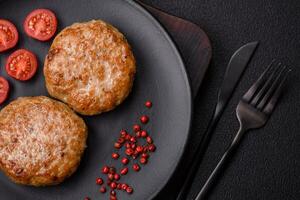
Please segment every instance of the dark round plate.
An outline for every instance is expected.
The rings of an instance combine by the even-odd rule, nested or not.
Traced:
[[[18,27],[20,38],[17,48],[26,48],[37,54],[39,62],[38,72],[34,78],[27,82],[21,82],[8,77],[3,66],[7,57],[13,50],[0,55],[1,63],[1,70],[0,75],[7,77],[12,88],[8,102],[20,96],[48,95],[44,85],[43,68],[43,61],[52,41],[45,43],[37,41],[26,36],[22,27],[23,21],[29,12],[37,8],[49,8],[57,14],[60,30],[65,27],[75,22],[87,21],[93,19],[102,19],[112,24],[125,34],[132,47],[137,60],[137,73],[133,90],[128,99],[113,111],[95,117],[84,117],[89,129],[88,146],[80,166],[74,175],[58,186],[39,188],[16,185],[1,173],[0,178],[0,189],[1,199],[10,200],[69,200],[82,199],[86,196],[96,199],[108,199],[108,194],[104,195],[99,193],[99,187],[95,183],[95,178],[101,176],[100,169],[105,164],[113,164],[120,167],[119,161],[112,161],[111,154],[114,150],[113,145],[121,129],[131,130],[132,125],[137,122],[140,115],[146,112],[151,118],[150,123],[145,127],[151,134],[157,146],[157,150],[151,157],[148,164],[138,173],[132,171],[121,180],[131,185],[136,189],[131,196],[123,192],[118,192],[118,199],[128,199],[143,200],[152,199],[165,185],[174,171],[183,153],[188,136],[192,112],[191,93],[187,75],[180,55],[169,37],[156,20],[138,5],[131,1],[117,0],[70,0],[66,1],[56,0],[1,0],[0,5],[0,18],[10,19]],[[144,102],[149,99],[153,101],[153,109],[145,109]]]

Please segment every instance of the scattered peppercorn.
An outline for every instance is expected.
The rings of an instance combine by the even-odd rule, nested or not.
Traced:
[[[133,126],[134,133],[135,132],[137,132],[141,130],[141,129],[140,125],[137,125],[137,124]]]
[[[104,174],[108,174],[109,170],[109,167],[108,166],[104,166],[102,169],[102,173]]]
[[[146,138],[148,134],[147,133],[144,129],[141,133],[141,137]]]
[[[116,189],[117,188],[117,184],[114,182],[113,181],[110,185],[111,189]]]
[[[114,181],[114,174],[110,173],[108,175],[108,179],[112,181],[113,179]]]
[[[128,194],[132,194],[133,192],[133,188],[131,187],[127,187],[126,191]]]
[[[110,193],[110,195],[115,196],[116,196],[116,192],[113,190],[111,190]]]
[[[140,119],[141,123],[145,124],[148,123],[149,119],[149,117],[145,115],[143,115],[143,117],[142,115]]]
[[[125,157],[124,157],[121,162],[125,165],[127,165],[129,163],[129,159]]]
[[[106,187],[102,186],[100,189],[101,194],[102,193],[106,193]]]
[[[97,186],[98,185],[102,185],[103,183],[103,179],[101,178],[97,178],[96,181]]]
[[[117,141],[114,145],[114,147],[117,149],[119,149],[123,146],[118,142]]]
[[[125,154],[129,157],[122,157],[121,161],[123,165],[127,165],[130,161],[130,159],[138,159],[139,163],[143,165],[147,164],[149,156],[150,156],[151,152],[155,152],[156,147],[153,143],[153,139],[145,130],[141,130],[141,126],[138,124],[134,124],[133,129],[134,133],[132,135],[125,130],[120,130],[120,135],[118,139],[114,144],[114,148],[118,150],[122,150],[123,144],[125,147]],[[116,183],[121,179],[120,175],[125,176],[129,172],[129,168],[125,167],[120,170],[120,174],[116,173],[116,168],[112,166],[111,167],[105,166],[102,169],[102,173],[107,175],[107,179],[106,183],[109,188],[110,186],[110,200],[117,200],[117,194],[115,189],[120,190],[124,190],[129,194],[133,194],[133,188],[125,183]],[[149,121],[149,117],[146,115],[142,115],[140,118],[140,122],[143,124],[147,124]],[[132,169],[137,172],[141,170],[141,166],[137,163],[132,164]],[[114,151],[111,156],[115,160],[119,159],[120,154]],[[104,182],[102,178],[96,178],[96,185],[102,185]],[[144,105],[148,108],[152,107],[152,101],[146,101]],[[107,187],[103,186],[98,190],[102,193],[106,193],[106,188]],[[144,138],[146,142],[144,145],[140,144],[139,141],[142,138]],[[91,200],[87,196],[84,200]]]
[[[125,130],[121,130],[120,134],[122,139],[123,138],[127,135],[127,133]]]
[[[128,187],[128,185],[124,183],[122,185],[122,190],[126,190]]]
[[[152,144],[153,142],[152,138],[149,136],[146,138],[146,140],[148,144]]]
[[[114,176],[114,180],[119,180],[120,179],[120,175],[116,173]]]
[[[140,158],[140,163],[142,164],[146,164],[147,163],[147,159],[143,157]]]
[[[148,151],[154,152],[156,150],[156,146],[154,144],[150,144],[152,145],[149,145],[148,149],[150,150]]]
[[[134,164],[132,167],[134,171],[139,171],[140,170],[140,166],[138,164]]]
[[[116,160],[117,159],[119,158],[119,154],[117,153],[113,153],[112,156],[112,158]]]
[[[127,148],[125,152],[126,154],[126,155],[130,156],[134,153],[133,149],[129,148],[128,149]]]
[[[146,107],[151,108],[152,106],[152,102],[150,101],[146,101],[145,104]]]
[[[120,175],[126,175],[128,172],[128,168],[126,167],[122,169],[120,173],[122,174]]]
[[[136,133],[136,137],[139,138],[141,137],[141,131],[137,131]]]

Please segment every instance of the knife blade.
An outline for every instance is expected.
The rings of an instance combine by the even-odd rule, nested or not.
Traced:
[[[224,109],[224,108],[230,99],[234,90],[251,58],[258,44],[258,42],[252,42],[246,44],[238,49],[232,56],[227,67],[227,69],[221,86],[218,93],[218,102],[215,111],[215,116],[220,110]]]
[[[258,42],[252,42],[244,45],[237,50],[232,56],[228,64],[223,80],[222,84],[218,92],[217,102],[215,108],[214,113],[209,123],[208,127],[203,135],[194,155],[194,159],[192,159],[192,163],[188,166],[190,166],[188,174],[180,191],[176,199],[179,200],[185,200],[187,194],[189,190],[189,187],[193,181],[195,175],[205,152],[207,148],[209,142],[213,131],[222,114],[232,95],[241,77],[252,57],[258,45]]]

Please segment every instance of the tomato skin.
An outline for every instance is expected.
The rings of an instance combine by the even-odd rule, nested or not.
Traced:
[[[35,55],[31,52],[25,49],[19,49],[11,54],[8,58],[6,62],[6,72],[12,77],[18,80],[24,81],[28,80],[33,77],[37,70],[37,59]]]
[[[9,90],[10,89],[8,81],[3,77],[0,76],[0,104],[1,104],[6,100],[8,96]]]
[[[19,35],[17,29],[14,24],[9,21],[4,19],[0,19],[0,53],[12,48],[17,44],[19,37]],[[9,40],[4,42],[6,42],[6,44],[2,44],[1,40]],[[11,35],[9,37],[7,34],[8,32],[6,31],[9,31]]]
[[[51,10],[47,9],[36,9],[29,13],[26,18],[23,25],[25,31],[28,36],[38,40],[41,41],[46,41],[52,38],[56,32],[57,28],[57,19],[55,15]],[[46,19],[50,20],[47,23]]]

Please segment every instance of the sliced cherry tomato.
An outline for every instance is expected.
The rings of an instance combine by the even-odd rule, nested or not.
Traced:
[[[16,28],[15,25],[8,21],[3,19],[0,19],[0,52],[2,52],[9,49],[14,47],[17,44],[18,40],[18,33]]]
[[[37,69],[37,59],[35,55],[31,52],[27,50],[23,49],[19,49],[11,54],[8,58],[6,64],[6,70],[9,75],[14,78],[22,81],[30,79],[36,73]]]
[[[55,14],[51,11],[47,9],[39,9],[32,11],[26,18],[24,24],[24,28],[27,35],[38,40],[42,41],[46,41],[50,39],[55,33],[57,29],[57,20]]]
[[[5,101],[8,96],[9,90],[9,86],[8,82],[5,78],[1,77],[0,78],[0,104],[1,104]]]

